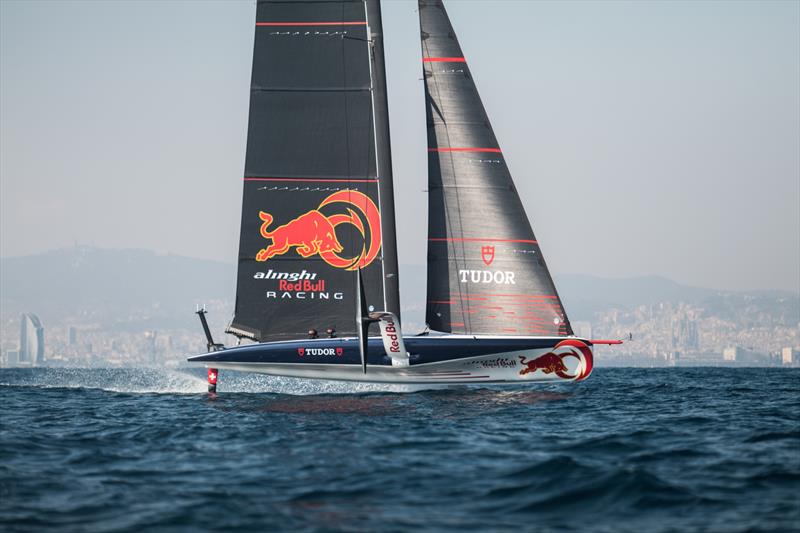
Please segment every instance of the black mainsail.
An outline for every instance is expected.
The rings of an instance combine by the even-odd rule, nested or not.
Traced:
[[[356,269],[362,270],[367,303],[400,316],[388,115],[379,0],[259,0],[257,5],[235,315],[228,331],[238,336],[263,341],[305,337],[310,328],[322,332],[331,327],[341,335],[354,334]]]
[[[429,170],[428,289],[426,319],[429,326],[437,331],[470,334],[521,335],[572,335],[571,327],[525,212],[452,26],[441,0],[419,0],[419,8],[426,102]]]

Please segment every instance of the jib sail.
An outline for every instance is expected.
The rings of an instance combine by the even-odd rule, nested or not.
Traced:
[[[429,213],[427,322],[433,330],[455,333],[511,335],[571,335],[572,330],[492,129],[460,46],[441,0],[419,0],[419,7],[427,117],[429,174]]]
[[[356,268],[362,270],[368,304],[399,314],[397,266],[386,90],[379,0],[291,1],[259,0],[257,5],[241,230],[235,315],[228,332],[259,341],[304,337],[311,328],[323,333],[332,326],[339,335],[354,334]]]

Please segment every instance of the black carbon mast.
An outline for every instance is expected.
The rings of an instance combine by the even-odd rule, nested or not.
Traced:
[[[399,272],[396,241],[396,226],[388,103],[381,9],[380,0],[366,0],[366,16],[371,47],[372,89],[373,109],[376,137],[378,188],[381,207],[381,222],[383,227],[384,245],[382,249],[384,286],[384,310],[394,313],[400,319],[399,284]]]
[[[572,335],[571,327],[531,227],[448,16],[441,0],[419,0],[428,139],[429,190],[428,287],[426,319],[430,328],[438,331],[469,334],[515,335]]]
[[[339,335],[355,335],[356,270],[362,270],[364,292],[369,303],[399,315],[398,278],[388,118],[379,0],[259,0],[257,4],[243,201],[235,315],[227,332],[258,341],[303,338],[311,330],[337,329]]]

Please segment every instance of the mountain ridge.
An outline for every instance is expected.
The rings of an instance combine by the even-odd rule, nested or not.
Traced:
[[[0,305],[4,314],[31,310],[52,318],[89,309],[121,316],[135,308],[151,308],[156,315],[167,315],[186,312],[187,307],[215,300],[232,302],[235,294],[235,264],[204,259],[199,259],[142,249],[115,249],[78,246],[24,256],[0,258]],[[595,313],[615,307],[626,308],[670,302],[698,303],[731,300],[789,302],[789,309],[800,306],[800,295],[790,291],[774,290],[735,291],[686,286],[668,278],[654,275],[625,278],[605,278],[588,274],[559,274],[554,277],[571,320],[590,320]],[[421,312],[423,301],[417,302],[419,289],[425,286],[426,270],[425,265],[401,265],[401,289],[404,306]]]

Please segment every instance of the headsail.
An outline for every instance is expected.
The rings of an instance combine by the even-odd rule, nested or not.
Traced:
[[[259,341],[304,337],[311,328],[321,332],[332,326],[341,334],[354,334],[356,269],[362,268],[367,302],[399,314],[399,302],[388,118],[379,0],[259,0],[257,6],[238,272],[236,310],[229,332]]]
[[[510,335],[572,335],[572,330],[492,129],[452,26],[441,0],[419,0],[419,7],[427,116],[429,171],[429,213],[427,322],[433,330],[456,333]]]

